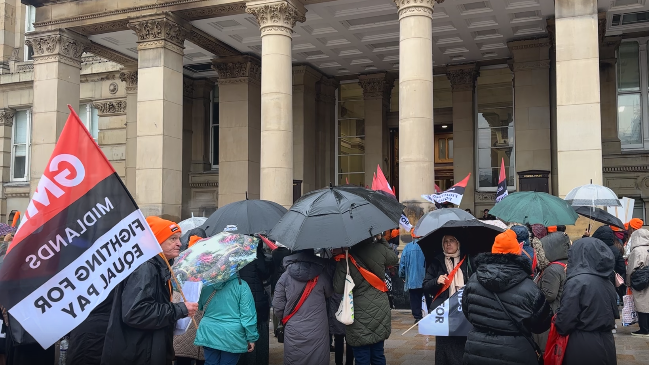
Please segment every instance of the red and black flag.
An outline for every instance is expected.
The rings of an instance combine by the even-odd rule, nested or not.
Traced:
[[[499,180],[497,188],[496,199],[496,203],[500,202],[503,199],[508,195],[507,184],[507,180],[505,166],[504,159],[503,157],[500,169]]]
[[[441,193],[434,194],[428,195],[422,195],[422,198],[432,203],[439,204],[447,203],[451,203],[456,205],[460,205],[462,198],[471,175],[471,172],[467,177],[447,190]]]
[[[82,322],[94,307],[101,303],[115,286],[141,264],[162,251],[139,209],[113,168],[70,106],[71,113],[20,223],[19,229],[9,247],[0,271],[0,303],[43,348],[47,348]]]

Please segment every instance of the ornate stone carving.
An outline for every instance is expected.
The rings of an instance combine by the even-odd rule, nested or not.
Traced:
[[[337,80],[333,78],[331,78],[324,76],[316,85],[316,100],[330,103],[334,103],[336,99],[336,90],[339,84]]]
[[[128,93],[132,93],[137,91],[138,81],[138,74],[137,70],[125,70],[120,73],[119,78],[121,81],[126,83],[126,92]]]
[[[218,83],[222,84],[244,82],[250,81],[259,82],[261,81],[261,65],[259,60],[250,56],[235,56],[231,57],[220,58],[214,61],[214,67],[218,74]],[[241,80],[239,81],[232,81],[234,80]]]
[[[377,73],[379,74],[361,75],[359,78],[359,83],[363,90],[364,99],[375,99],[382,98],[386,103],[389,102],[389,98],[394,82],[393,78],[386,73]]]
[[[475,194],[475,199],[476,203],[495,203],[496,196],[496,192],[482,192],[476,191]]]
[[[306,22],[305,15],[306,11],[303,7],[299,8],[291,2],[284,0],[269,4],[254,2],[247,5],[246,12],[255,16],[260,26],[262,36],[269,33],[280,34],[286,34],[291,35],[297,22]]]
[[[450,81],[453,91],[468,90],[473,90],[477,78],[479,73],[475,64],[466,65],[455,67],[451,66],[447,67],[446,76]]]
[[[109,93],[112,94],[116,94],[118,92],[119,88],[118,84],[116,82],[112,82],[109,86]]]
[[[431,0],[393,0],[397,6],[398,10],[399,18],[401,19],[408,16],[427,16],[432,19],[433,12],[435,3],[443,3],[445,0],[437,0],[439,1]]]
[[[194,91],[194,87],[193,80],[187,79],[183,79],[183,96],[189,98],[193,97]]]
[[[30,62],[22,62],[18,63],[16,67],[16,71],[17,73],[26,72],[31,72],[34,70],[34,66],[33,62],[29,61]]]
[[[93,103],[93,105],[98,111],[99,116],[107,116],[114,115],[125,114],[127,106],[126,100],[122,99],[115,99],[117,100],[98,101]]]
[[[184,26],[173,20],[167,17],[160,17],[158,18],[135,20],[128,24],[129,29],[133,30],[136,34],[138,38],[138,49],[143,49],[165,47],[169,43],[177,47],[166,47],[172,50],[181,52],[184,48],[184,44],[188,31]]]
[[[4,109],[0,109],[0,126],[6,126],[10,127],[13,126],[13,122],[15,113],[15,109],[5,108]]]
[[[30,34],[24,43],[32,48],[33,52],[34,62],[46,62],[59,61],[77,67],[81,67],[81,56],[84,51],[86,44],[70,35],[68,32],[58,30],[53,32],[49,31],[41,33]]]

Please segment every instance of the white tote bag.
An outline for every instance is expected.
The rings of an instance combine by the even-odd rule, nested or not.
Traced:
[[[354,321],[353,291],[355,285],[352,278],[349,273],[348,253],[346,250],[346,257],[347,271],[345,281],[343,296],[342,300],[338,309],[335,315],[336,319],[340,322],[346,325],[351,325]]]
[[[638,322],[638,318],[637,313],[635,307],[634,299],[632,295],[625,295],[623,298],[624,305],[622,311],[622,322],[623,326],[629,326],[633,324]]]

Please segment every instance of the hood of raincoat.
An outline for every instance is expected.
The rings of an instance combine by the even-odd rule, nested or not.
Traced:
[[[519,225],[515,225],[510,228],[516,233],[518,242],[524,242],[524,246],[530,246],[530,237],[529,230],[524,226]]]
[[[615,261],[614,255],[604,242],[595,238],[590,237],[580,239],[574,242],[569,251],[568,259],[567,279],[583,274],[589,274],[599,276],[608,279],[612,272],[614,267]]]
[[[301,282],[306,282],[321,274],[326,266],[326,261],[314,255],[312,249],[311,252],[301,252],[288,256],[284,258],[284,266],[288,272],[289,275],[294,279]]]
[[[477,267],[476,274],[478,280],[483,287],[492,292],[501,293],[517,285],[526,279],[530,278],[531,273],[531,267],[528,260],[520,255],[512,254],[500,254],[484,253],[478,255],[474,261]]]
[[[601,226],[593,233],[592,237],[598,239],[602,241],[608,246],[612,246],[615,244],[616,238],[614,231],[608,226]]]
[[[560,260],[567,260],[570,247],[570,239],[565,233],[561,232],[554,232],[556,233],[551,233],[541,239],[542,244],[545,255],[548,261],[552,262]]]
[[[649,230],[645,229],[639,229],[634,232],[631,237],[629,241],[630,250],[632,250],[637,247],[644,246],[649,246]]]

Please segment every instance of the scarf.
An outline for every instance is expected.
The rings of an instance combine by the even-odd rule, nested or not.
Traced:
[[[447,271],[447,273],[450,273],[460,261],[460,244],[458,240],[458,250],[453,254],[449,254],[444,251],[445,260],[444,260]],[[463,287],[465,284],[462,270],[458,269],[455,275],[452,280],[451,284],[449,287],[449,298],[459,289]],[[442,241],[444,242],[445,236]]]

